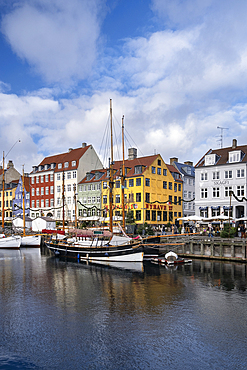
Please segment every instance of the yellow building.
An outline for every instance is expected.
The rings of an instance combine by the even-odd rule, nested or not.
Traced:
[[[7,220],[13,216],[12,210],[13,202],[14,198],[15,200],[15,193],[17,188],[18,182],[19,181],[14,181],[8,184],[5,184],[4,199],[4,218]],[[0,191],[0,212],[2,218],[2,194],[3,196],[2,189]]]
[[[176,219],[182,216],[182,205],[183,183],[180,174],[174,166],[165,164],[160,154],[145,157],[137,158],[136,153],[136,149],[132,148],[129,151],[129,158],[125,162],[125,190],[124,194],[125,200],[125,212],[132,211],[137,225],[146,222],[153,225],[161,225],[169,222],[174,224]],[[114,216],[121,216],[121,208],[122,200],[121,187],[122,161],[115,161],[113,167],[114,178],[113,197],[113,212]],[[109,208],[109,171],[106,171],[101,180],[102,188],[102,204],[101,208],[105,208],[105,216],[109,216],[108,212]]]

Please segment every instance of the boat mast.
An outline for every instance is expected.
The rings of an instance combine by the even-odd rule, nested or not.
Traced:
[[[23,236],[25,236],[25,198],[24,183],[24,166],[23,164],[23,169],[22,184],[22,188],[23,204]]]
[[[113,138],[112,119],[112,99],[110,99],[110,125],[111,143],[111,150],[110,169],[109,188],[109,215],[110,219],[109,228],[110,232],[113,232]]]
[[[123,154],[122,171],[121,183],[122,197],[122,226],[125,231],[125,204],[124,193],[125,175],[125,165],[124,160],[125,156],[124,149],[124,115],[122,118],[122,144]]]
[[[3,153],[3,173],[2,188],[3,193],[2,194],[2,228],[4,231],[4,215],[5,211],[4,206],[4,196],[5,184],[5,180],[4,165],[4,150]]]

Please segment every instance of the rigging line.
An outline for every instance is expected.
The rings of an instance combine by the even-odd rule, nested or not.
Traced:
[[[103,165],[104,167],[105,155],[106,147],[104,147],[104,153],[102,153],[103,151],[103,144],[106,142],[109,135],[108,136],[109,129],[110,113],[108,116],[107,123],[105,127],[104,133],[102,139],[100,147],[99,154],[100,155],[102,156]]]
[[[126,136],[126,140],[129,144],[131,148],[131,143],[129,141],[127,137],[128,134],[130,138],[138,149],[139,152],[140,150],[141,155],[144,157],[145,156],[142,152],[138,146],[135,142],[134,140],[129,133],[127,129],[125,129],[127,135]]]

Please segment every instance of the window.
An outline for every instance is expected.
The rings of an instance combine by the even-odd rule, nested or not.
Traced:
[[[172,190],[172,182],[169,182],[169,190]]]
[[[213,189],[213,195],[214,199],[216,196],[217,198],[220,197],[220,191],[219,187],[216,188],[215,186]]]
[[[236,177],[238,178],[242,177],[243,179],[244,175],[244,171],[245,173],[244,169],[239,169],[238,168]]]
[[[146,221],[150,221],[150,210],[146,210]]]
[[[54,194],[54,186],[51,186],[50,189],[50,194]]]
[[[68,168],[69,164],[69,162],[65,162],[64,167],[67,168]]]
[[[207,191],[207,188],[202,188],[201,191],[201,198],[207,198],[207,193],[208,195]]]
[[[44,199],[41,199],[41,208],[45,207],[44,206]]]
[[[150,201],[150,193],[145,193],[145,202],[149,203]]]
[[[49,187],[48,186],[44,189],[46,189],[45,192],[46,195],[49,195]]]
[[[141,193],[136,193],[136,202],[141,202]]]
[[[54,175],[52,174],[50,174],[50,180],[51,182],[54,181]]]
[[[57,180],[60,180],[61,178],[61,174],[59,173],[57,173]]]
[[[45,175],[45,182],[48,182],[49,180],[49,175]]]
[[[92,184],[91,189],[93,191],[95,191],[95,184]]]
[[[71,197],[67,197],[67,204],[71,204]]]
[[[103,195],[103,204],[107,204],[107,195]]]
[[[129,202],[134,202],[134,195],[135,194],[131,193],[129,195]]]
[[[213,180],[218,179],[220,179],[220,172],[218,171],[214,171],[212,174],[212,176]]]
[[[97,203],[100,203],[100,196],[97,196]]]
[[[131,179],[129,181],[129,187],[133,187],[134,185],[134,181],[135,180]]]
[[[57,187],[57,192],[60,193],[61,191],[61,186],[59,184]]]
[[[184,198],[187,198],[187,192],[188,191],[184,190]]]
[[[178,184],[178,191],[181,191],[181,184]]]
[[[45,206],[48,207],[49,207],[49,199],[46,199],[45,202]]]
[[[225,187],[225,197],[231,196],[230,195],[231,190],[232,192],[232,186],[228,186],[230,187]]]
[[[163,169],[163,175],[166,176],[167,176],[167,169]]]
[[[146,186],[150,186],[150,179],[148,178],[146,178],[145,181]]]
[[[167,221],[167,211],[163,211],[163,221]]]
[[[168,198],[169,203],[172,203],[172,197],[173,196],[169,195],[169,200]]]
[[[156,173],[156,169],[153,165],[151,169],[153,175],[154,174]]]
[[[157,174],[160,175],[161,175],[161,168],[158,167],[157,170]]]
[[[191,199],[191,191],[189,191],[188,194],[188,198]]]
[[[209,154],[211,155],[206,155],[205,158],[205,164],[206,166],[210,165],[214,165],[216,162],[216,154]]]
[[[68,184],[67,187],[67,191],[70,192],[71,190],[71,184]]]
[[[229,163],[238,162],[240,161],[241,157],[241,151],[231,151],[233,152],[229,152]]]
[[[31,184],[34,184],[34,177],[32,177],[31,180]]]
[[[97,190],[100,190],[100,183],[98,183],[97,186]],[[126,180],[125,183],[126,185]]]
[[[107,182],[103,182],[103,189],[106,189],[107,187]]]
[[[96,199],[94,195],[92,198],[92,203],[95,203],[96,201]]]
[[[136,178],[136,186],[141,186],[141,178]]]
[[[87,197],[83,197],[83,204],[86,204],[87,202]]]
[[[91,203],[91,197],[88,197],[87,202],[88,203],[92,204]]]
[[[61,169],[62,167],[62,163],[59,163],[58,165],[58,169]]]
[[[71,172],[68,172],[67,175],[67,179],[71,179]]]
[[[41,183],[45,182],[44,181],[44,176],[42,175],[40,176],[41,180]]]
[[[36,196],[39,196],[39,188],[36,188]]]
[[[203,181],[207,181],[208,177],[208,175],[206,171],[205,173],[201,173],[201,180]]]
[[[39,208],[39,200],[36,200],[36,208]]]
[[[173,212],[169,212],[169,221],[173,221]]]
[[[244,196],[244,185],[240,186],[237,186],[237,196]]]
[[[73,171],[73,178],[76,178],[76,171]]]
[[[135,217],[137,221],[140,221],[141,219],[141,210],[137,210],[136,213],[136,217]]]
[[[44,195],[44,187],[41,187],[41,195]]]
[[[72,167],[76,166],[76,161],[72,161]]]
[[[53,207],[54,205],[54,199],[50,199],[50,206]]]
[[[142,172],[142,166],[140,165],[136,166],[134,168],[134,173],[137,174],[141,174]]]
[[[91,189],[91,184],[89,184],[88,187],[88,191],[92,190]]]
[[[116,188],[120,188],[120,181],[116,181]]]
[[[177,192],[177,183],[175,183],[174,186],[174,191]]]
[[[32,196],[35,196],[35,190],[36,189],[32,188]]]
[[[159,158],[157,161],[158,166],[161,166],[161,160]]]
[[[154,210],[152,210],[152,221],[156,221],[156,211]]]
[[[177,196],[174,196],[174,203],[176,206],[177,202]]]
[[[228,179],[232,178],[232,170],[227,170],[229,171],[225,171],[225,179],[227,179],[230,178]]]
[[[32,208],[36,207],[35,206],[35,202],[36,201],[32,200]]]
[[[116,194],[115,203],[120,203],[120,194]]]
[[[163,189],[167,189],[167,181],[163,181]]]
[[[39,176],[36,176],[36,183],[39,183]]]
[[[178,204],[181,205],[181,197],[178,197]]]

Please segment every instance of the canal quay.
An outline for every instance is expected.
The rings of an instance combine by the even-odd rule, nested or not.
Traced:
[[[147,369],[247,369],[247,363],[247,320],[247,264],[229,261],[199,259],[195,258],[191,264],[172,267],[157,265],[150,262],[107,266],[56,258],[50,255],[47,249],[23,249],[0,252],[0,271],[1,275],[0,296],[0,369]]]

